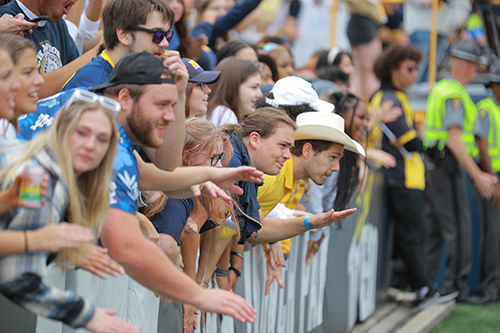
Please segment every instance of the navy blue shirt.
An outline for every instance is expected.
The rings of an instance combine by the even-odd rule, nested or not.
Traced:
[[[81,88],[88,88],[107,82],[109,78],[111,72],[113,68],[111,61],[104,51],[100,55],[95,57],[87,64],[76,72],[66,83],[63,88],[62,91],[80,87]]]
[[[46,73],[57,69],[65,65],[79,57],[79,53],[76,45],[70,35],[66,23],[62,20],[56,23],[47,21],[44,26],[33,29],[32,34],[23,35],[34,42],[37,47],[37,52],[36,56],[40,73]],[[27,16],[18,5],[15,0],[0,7],[0,17],[4,14],[9,14],[15,16],[21,12],[26,18]]]
[[[246,181],[240,181],[235,184],[239,186],[244,190],[243,195],[237,196],[236,200],[241,210],[234,208],[233,222],[236,219],[239,225],[240,233],[240,237],[239,244],[244,244],[249,237],[255,232],[261,229],[259,210],[261,209],[257,199],[258,189],[259,185],[255,183]],[[251,164],[247,149],[243,143],[236,134],[231,134],[230,139],[233,146],[233,156],[228,166],[230,167],[251,166]]]
[[[181,234],[192,211],[194,206],[194,198],[192,197],[185,199],[180,199],[168,198],[167,202],[163,210],[154,216],[151,220],[158,233],[163,233],[171,235],[177,242],[180,245]]]

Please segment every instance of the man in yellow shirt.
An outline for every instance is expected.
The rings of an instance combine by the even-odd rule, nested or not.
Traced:
[[[264,218],[282,201],[288,209],[295,209],[304,192],[304,181],[309,178],[318,185],[322,185],[333,172],[339,170],[339,161],[343,154],[344,148],[364,156],[365,152],[359,144],[346,135],[344,131],[345,127],[343,118],[334,113],[306,112],[298,115],[296,121],[298,129],[295,133],[295,144],[291,149],[292,157],[284,163],[279,174],[275,176],[265,175],[264,183],[259,189],[257,198]],[[288,254],[290,246],[290,239],[272,245],[279,247],[284,246],[284,252]],[[269,264],[274,270],[274,262],[277,258],[272,257]],[[304,219],[304,226],[308,227],[308,218],[307,215]],[[285,261],[281,257],[278,261],[282,265]],[[284,286],[277,275],[279,285]],[[272,282],[272,278],[268,283]]]

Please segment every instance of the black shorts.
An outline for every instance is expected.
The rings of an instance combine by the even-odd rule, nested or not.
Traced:
[[[356,14],[352,14],[347,27],[347,36],[351,45],[351,47],[355,47],[359,45],[366,44],[370,42],[378,36],[378,32],[379,24],[375,21],[368,17]]]

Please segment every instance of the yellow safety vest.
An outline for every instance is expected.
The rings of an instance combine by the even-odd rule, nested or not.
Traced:
[[[500,172],[500,143],[499,145],[500,137],[499,127],[500,125],[500,106],[497,106],[493,99],[489,97],[480,101],[477,105],[478,114],[480,118],[485,117],[483,112],[487,112],[489,117],[489,123],[488,146],[488,153],[491,159],[492,168],[494,172]]]
[[[441,151],[449,141],[449,134],[446,128],[445,130],[442,124],[446,111],[446,101],[452,99],[456,104],[456,108],[458,112],[461,103],[464,107],[465,113],[462,128],[462,133],[461,138],[467,150],[472,156],[477,148],[475,144],[474,131],[474,124],[477,117],[477,110],[475,105],[462,84],[456,80],[443,79],[437,83],[429,94],[426,113],[426,121],[424,146],[431,147],[437,146]]]

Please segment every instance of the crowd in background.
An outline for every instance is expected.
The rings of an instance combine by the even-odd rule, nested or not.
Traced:
[[[500,63],[489,50],[481,14],[466,0],[439,1],[436,64],[440,80],[429,94],[425,123],[418,123],[406,92],[415,83],[428,82],[432,0],[345,0],[350,18],[344,31],[351,48],[318,49],[302,68],[296,68],[291,46],[302,35],[298,25],[304,4],[297,0],[56,0],[15,0],[0,6],[0,113],[3,123],[0,150],[0,212],[0,292],[14,303],[37,314],[95,332],[149,332],[155,325],[135,311],[137,318],[115,316],[116,299],[125,297],[127,304],[149,311],[166,305],[158,297],[181,302],[184,332],[191,332],[205,311],[229,315],[242,322],[255,320],[255,309],[234,292],[241,274],[244,244],[262,245],[267,257],[266,296],[274,280],[284,289],[281,273],[290,252],[291,238],[307,232],[309,240],[305,262],[312,263],[330,229],[340,227],[344,218],[354,213],[354,199],[364,191],[370,169],[383,168],[388,218],[394,229],[393,258],[404,263],[405,277],[394,286],[415,292],[415,307],[454,299],[474,305],[500,300],[500,260],[495,253],[500,247]],[[466,282],[471,266],[471,223],[465,180],[471,179],[481,214],[483,234],[479,294],[471,295]],[[41,208],[27,208],[18,199],[22,172],[31,166],[44,169]],[[56,265],[77,275],[107,296],[87,295],[80,286],[59,288],[44,281],[47,271],[59,269]],[[476,105],[463,87],[474,81],[477,70],[487,73],[491,94]],[[435,283],[444,243],[449,245],[444,286],[438,290]]]

